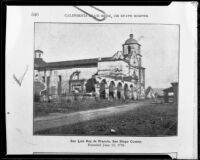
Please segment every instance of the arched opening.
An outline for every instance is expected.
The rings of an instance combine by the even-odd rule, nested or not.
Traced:
[[[128,99],[129,98],[128,91],[128,85],[126,83],[124,86],[124,93],[125,99]]]
[[[115,83],[112,81],[111,80],[109,87],[109,97],[114,99],[114,95]]]
[[[133,85],[131,83],[130,87],[131,91],[131,97],[129,98],[134,99],[133,92]]]
[[[132,53],[131,52],[131,46],[128,46],[128,54]]]
[[[106,91],[105,90],[106,86],[105,88],[106,84],[106,80],[105,79],[101,81],[100,86],[100,97],[101,99],[105,99],[106,97]]]
[[[122,98],[121,92],[122,88],[122,84],[119,82],[117,86],[117,98],[120,99]]]

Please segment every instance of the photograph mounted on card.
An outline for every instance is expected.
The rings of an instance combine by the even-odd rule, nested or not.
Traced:
[[[195,158],[197,154],[197,54],[197,42],[196,3],[176,3],[165,6],[74,6],[7,6],[6,50],[6,124],[7,150],[8,154],[137,154],[166,154],[176,158]]]

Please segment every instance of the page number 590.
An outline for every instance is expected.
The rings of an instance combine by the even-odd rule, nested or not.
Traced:
[[[32,11],[31,16],[35,17],[38,17],[39,16],[39,12],[33,12]]]

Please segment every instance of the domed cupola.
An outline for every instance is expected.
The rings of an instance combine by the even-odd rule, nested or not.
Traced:
[[[130,34],[129,40],[128,38],[123,45],[123,54],[125,57],[129,57],[133,55],[134,54],[140,54],[140,45],[137,41],[137,40],[134,39],[133,34]]]
[[[130,34],[129,40],[128,38],[125,42],[125,44],[129,45],[130,44],[140,44],[137,42],[138,41],[133,38],[133,34]]]

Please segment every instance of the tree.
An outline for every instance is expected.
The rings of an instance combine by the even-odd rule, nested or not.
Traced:
[[[87,80],[86,87],[86,92],[95,92],[95,84],[97,83],[95,78],[91,78]]]

